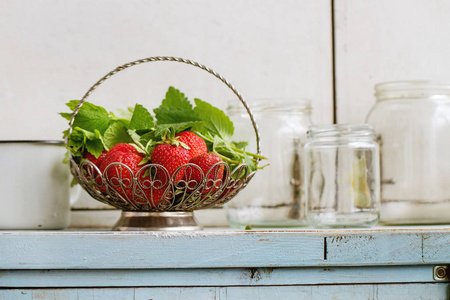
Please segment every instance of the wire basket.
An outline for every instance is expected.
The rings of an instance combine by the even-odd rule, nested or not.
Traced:
[[[192,211],[219,206],[229,201],[241,191],[255,175],[256,171],[251,172],[248,165],[242,163],[232,170],[226,162],[215,163],[205,174],[197,165],[189,163],[179,167],[171,176],[164,166],[150,163],[144,165],[136,174],[127,166],[121,163],[112,163],[106,167],[102,173],[96,165],[88,160],[77,162],[69,152],[70,169],[76,181],[96,200],[122,210],[121,217],[114,226],[112,230],[201,230],[202,226],[197,222]],[[149,62],[167,61],[187,64],[201,69],[213,75],[230,88],[240,101],[249,115],[256,137],[257,154],[260,155],[260,136],[251,110],[240,94],[227,80],[211,69],[196,62],[187,59],[164,56],[157,56],[134,61],[120,66],[107,74],[94,84],[86,93],[75,108],[69,123],[69,134],[72,133],[75,117],[86,100],[96,88],[109,78],[117,73],[130,67]],[[201,180],[192,180],[194,172]]]

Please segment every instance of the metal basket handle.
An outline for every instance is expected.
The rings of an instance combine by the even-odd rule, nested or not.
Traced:
[[[93,91],[100,85],[109,78],[117,73],[126,69],[130,67],[138,65],[144,63],[160,61],[170,61],[183,63],[197,67],[213,75],[225,84],[229,88],[231,89],[241,102],[245,108],[250,118],[256,137],[257,154],[260,155],[260,137],[257,125],[252,114],[251,110],[246,102],[237,90],[224,78],[219,74],[213,70],[203,65],[191,60],[176,57],[166,56],[158,56],[156,57],[151,57],[138,60],[124,64],[118,67],[112,71],[107,74],[99,80],[87,91],[73,111],[71,119],[69,123],[69,134],[73,133],[72,132],[72,128],[76,115],[79,111],[81,107],[86,100]],[[257,158],[257,162],[261,159]],[[67,144],[67,137],[66,142]]]

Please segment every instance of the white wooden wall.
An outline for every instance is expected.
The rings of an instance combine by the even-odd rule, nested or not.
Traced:
[[[438,0],[248,0],[76,0],[0,0],[0,140],[46,139],[59,139],[67,124],[57,113],[65,110],[64,103],[72,99],[79,99],[96,80],[120,64],[149,56],[170,55],[192,59],[213,68],[235,85],[251,105],[253,98],[309,98],[313,103],[313,123],[338,123],[362,122],[373,103],[373,85],[379,81],[413,79],[450,79],[450,18],[450,1]],[[210,75],[187,66],[170,63],[152,63],[128,70],[108,81],[94,93],[90,101],[107,107],[111,110],[140,102],[149,107],[157,105],[169,84],[178,87],[192,97],[199,97],[220,106],[234,97],[229,90]],[[82,210],[101,207],[98,203],[85,195],[75,206],[74,225],[97,225],[98,218],[86,218],[91,212]],[[213,225],[224,223],[223,212],[200,212],[200,220],[216,219]],[[107,223],[115,221],[117,212],[99,212]]]
[[[428,79],[450,81],[450,1],[445,0],[334,0],[335,55],[336,109],[337,122],[342,123],[364,122],[367,114],[375,101],[373,87],[375,83],[387,81]]]

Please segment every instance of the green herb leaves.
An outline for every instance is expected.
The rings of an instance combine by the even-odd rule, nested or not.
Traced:
[[[155,116],[159,125],[164,124],[173,124],[189,122],[202,121],[201,117],[197,115],[188,99],[185,96],[185,95],[178,90],[170,86],[165,98],[162,103],[158,108],[154,109]]]
[[[225,140],[227,140],[231,138],[233,134],[234,130],[233,124],[227,115],[221,110],[215,107],[210,104],[199,99],[194,99],[196,106],[194,110],[202,119],[204,123],[204,130],[212,136],[216,135]]]
[[[129,124],[127,129],[133,129],[137,131],[143,131],[152,130],[154,127],[154,121],[153,117],[146,108],[139,104],[136,104]]]
[[[152,150],[158,144],[168,142],[176,144],[175,135],[182,131],[189,130],[201,136],[205,141],[210,152],[214,152],[233,167],[241,163],[247,163],[253,171],[256,167],[255,158],[264,158],[258,155],[245,152],[246,142],[235,143],[230,140],[234,132],[233,123],[223,111],[200,99],[194,99],[195,107],[182,92],[170,86],[161,105],[153,110],[154,116],[141,104],[136,104],[133,108],[123,111],[119,111],[121,118],[116,117],[113,113],[107,112],[104,108],[88,102],[84,102],[74,120],[72,132],[68,138],[67,146],[74,157],[83,157],[87,151],[98,158],[103,151],[107,151],[119,143],[130,143],[134,145],[149,157]],[[78,104],[79,100],[72,100],[66,104],[73,111]],[[72,116],[71,112],[59,114],[70,121]],[[64,137],[68,136],[68,131],[64,131]]]

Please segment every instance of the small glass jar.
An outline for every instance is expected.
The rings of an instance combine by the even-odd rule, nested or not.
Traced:
[[[372,126],[365,124],[356,124],[354,125],[323,125],[311,126],[308,131],[308,141],[304,148],[305,166],[305,172],[306,218],[311,226],[320,228],[335,227],[369,227],[375,225],[379,218],[379,193],[380,186],[379,163],[379,147],[375,140],[375,132]]]
[[[450,223],[450,83],[444,83],[427,81],[382,82],[375,86],[376,103],[368,115],[367,122],[374,125],[376,129],[380,146],[381,162],[381,210],[380,223],[387,224],[427,224]]]
[[[243,190],[232,200],[225,205],[229,226],[242,228],[248,225],[252,227],[289,227],[306,225],[304,205],[305,206],[302,181],[303,177],[303,164],[302,149],[306,139],[306,132],[311,123],[311,107],[309,101],[298,99],[287,100],[279,99],[254,101],[250,106],[259,129],[262,154],[269,159],[261,161],[261,165],[269,164],[264,170],[260,170]],[[228,107],[227,111],[235,126],[234,138],[238,141],[248,141],[249,145],[247,149],[251,152],[256,151],[255,135],[248,114],[241,105]]]

